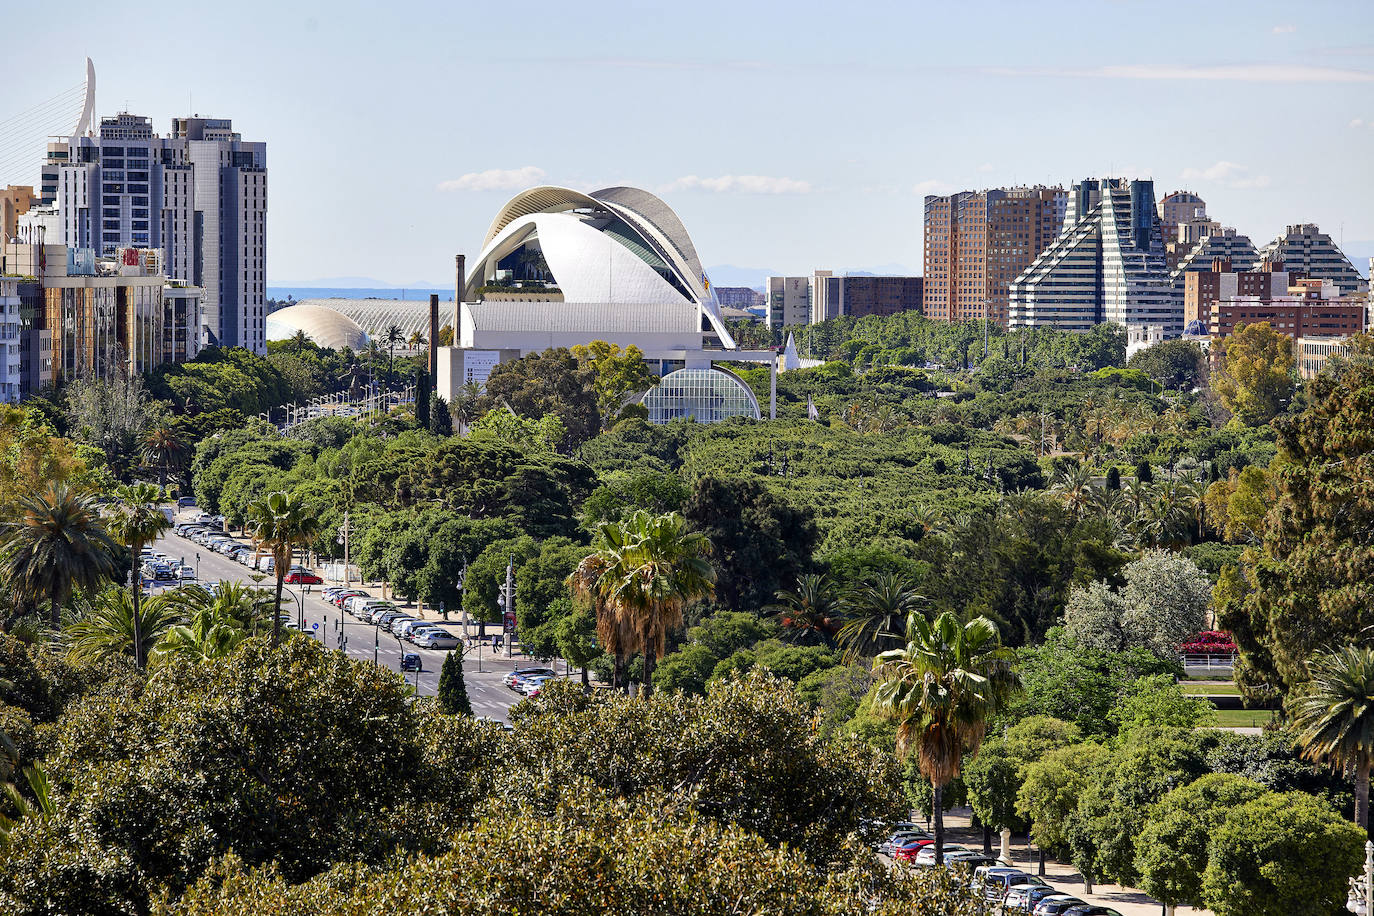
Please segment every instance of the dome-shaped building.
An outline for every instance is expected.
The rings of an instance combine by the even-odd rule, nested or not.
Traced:
[[[330,349],[350,348],[356,351],[367,346],[368,335],[357,322],[333,308],[312,304],[297,304],[280,309],[269,314],[265,320],[265,339],[270,341],[289,340],[299,331],[303,331],[318,346]]]
[[[643,190],[620,187],[586,193],[559,187],[536,187],[516,195],[497,214],[466,280],[459,334],[462,347],[506,347],[515,339],[535,341],[529,348],[566,345],[572,337],[632,342],[644,348],[701,347],[704,334],[716,346],[732,350],[735,345],[720,316],[720,309],[686,229],[673,211],[659,198]]]
[[[759,420],[760,412],[757,398],[740,377],[719,367],[685,368],[669,373],[643,395],[640,402],[648,412],[648,423],[661,424],[680,418],[689,418],[701,423],[715,423],[736,417]]]

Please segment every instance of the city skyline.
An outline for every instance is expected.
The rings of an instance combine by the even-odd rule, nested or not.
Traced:
[[[273,145],[273,199],[268,221],[269,286],[343,277],[372,278],[393,285],[443,284],[454,251],[475,255],[492,212],[517,191],[539,183],[590,189],[627,183],[661,194],[693,228],[706,266],[730,264],[791,275],[827,268],[923,270],[921,218],[924,195],[1111,176],[1152,179],[1159,194],[1186,188],[1204,197],[1211,217],[1263,245],[1295,223],[1317,223],[1363,272],[1374,249],[1374,192],[1367,167],[1374,150],[1374,14],[1352,4],[1255,4],[1199,9],[1180,4],[992,5],[993,10],[924,8],[860,12],[840,22],[818,5],[795,6],[784,18],[768,7],[704,4],[691,19],[665,25],[625,4],[602,4],[592,11],[534,3],[523,17],[482,8],[457,12],[426,3],[401,4],[385,19],[344,4],[329,17],[297,6],[245,4],[228,11],[174,10],[109,44],[17,43],[1,122],[77,80],[89,52],[98,70],[97,117],[124,111],[148,116],[161,134],[186,113],[233,119],[237,130]],[[149,78],[148,55],[193,33],[208,62],[235,60],[234,68],[185,67],[174,81]],[[91,34],[116,26],[119,14],[77,3]],[[21,8],[8,14],[17,34],[42,34],[41,13]],[[0,185],[36,181],[38,160],[25,172],[0,175]],[[977,41],[940,41],[977,29]]]

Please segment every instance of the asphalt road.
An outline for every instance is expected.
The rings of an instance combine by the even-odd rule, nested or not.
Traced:
[[[339,648],[340,627],[346,639],[346,650],[350,657],[399,672],[402,652],[413,652],[422,656],[421,672],[407,672],[403,675],[423,697],[436,694],[440,670],[449,651],[419,648],[369,624],[358,620],[323,600],[318,593],[325,586],[312,586],[310,595],[303,596],[301,586],[285,585],[283,591],[282,612],[305,617],[301,628],[331,648]],[[517,654],[510,659],[503,653],[495,658],[489,646],[468,650],[464,656],[464,677],[474,714],[505,723],[509,708],[523,697],[502,684],[501,678],[515,668],[539,663]],[[172,558],[182,558],[185,564],[196,568],[199,583],[209,583],[224,580],[255,584],[254,576],[260,576],[260,586],[271,589],[275,585],[272,577],[257,573],[223,555],[219,554],[169,531],[153,548]],[[462,621],[454,621],[448,628],[457,635],[462,633]]]

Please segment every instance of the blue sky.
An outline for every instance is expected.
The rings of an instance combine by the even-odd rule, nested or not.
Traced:
[[[1203,195],[1213,217],[1263,242],[1292,222],[1313,221],[1343,240],[1352,259],[1374,255],[1374,2],[1173,2],[750,3],[523,2],[243,2],[150,7],[87,3],[15,5],[5,13],[6,31],[32,40],[8,43],[0,122],[81,81],[86,54],[96,59],[99,114],[126,108],[151,116],[160,131],[186,110],[232,119],[245,138],[269,142],[269,285],[350,276],[401,284],[448,283],[454,251],[475,255],[494,212],[516,189],[540,182],[585,188],[629,183],[658,192],[680,213],[707,265],[730,264],[798,273],[820,268],[920,267],[922,195],[1017,183],[1060,183],[1108,173],[1154,179],[1160,192],[1187,187]],[[30,174],[3,174],[0,183],[33,180]]]

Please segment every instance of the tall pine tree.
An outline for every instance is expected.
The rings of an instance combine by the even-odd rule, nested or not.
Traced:
[[[472,715],[472,710],[463,676],[462,655],[461,649],[455,649],[449,653],[442,667],[438,685],[437,698],[441,709],[446,713]]]

